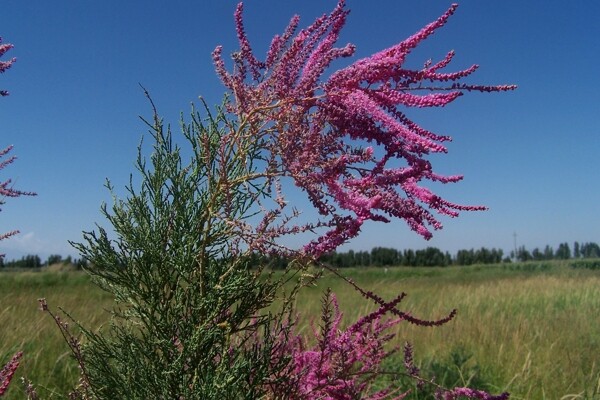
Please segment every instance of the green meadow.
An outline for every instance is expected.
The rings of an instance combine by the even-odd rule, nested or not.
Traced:
[[[445,385],[469,385],[495,392],[510,391],[512,399],[600,399],[600,271],[595,263],[583,264],[594,268],[572,268],[567,261],[440,268],[379,268],[347,269],[340,271],[362,287],[390,300],[403,291],[409,295],[400,305],[403,310],[423,319],[440,319],[455,308],[459,311],[454,320],[441,327],[419,327],[401,323],[392,329],[396,336],[392,344],[401,346],[407,341],[413,344],[415,359],[425,377],[435,376],[438,383]],[[19,380],[23,376],[32,381],[43,398],[60,398],[77,380],[78,370],[60,333],[49,316],[38,309],[37,299],[44,296],[54,311],[61,307],[86,326],[99,328],[107,319],[106,309],[111,307],[111,297],[91,284],[84,272],[2,272],[0,277],[0,360],[5,363],[18,349],[26,353],[6,398],[11,399],[25,398]],[[304,289],[297,301],[301,330],[308,333],[311,318],[318,324],[322,293],[329,286],[336,295],[346,323],[351,323],[376,307],[339,278],[326,273],[317,286]],[[385,369],[391,373],[383,379],[401,379],[412,385],[411,381],[396,373],[404,371],[401,351],[386,362]],[[412,399],[430,398],[425,393]]]

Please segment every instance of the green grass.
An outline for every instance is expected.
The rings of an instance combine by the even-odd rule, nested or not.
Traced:
[[[56,326],[50,316],[40,311],[37,298],[45,297],[52,308],[57,311],[59,306],[70,312],[73,316],[87,325],[98,326],[106,317],[101,309],[110,306],[110,299],[105,292],[91,285],[87,276],[79,272],[12,272],[0,274],[0,358],[4,363],[16,350],[21,350],[25,353],[21,365],[16,373],[6,398],[24,399],[18,378],[25,376],[40,388],[39,392],[42,398],[61,398],[57,396],[52,396],[52,392],[57,390],[63,394],[76,383],[78,376],[78,367],[71,358],[69,350]]]
[[[458,316],[447,325],[437,328],[424,328],[401,323],[395,331],[398,346],[409,340],[414,346],[416,360],[424,371],[424,375],[435,374],[439,382],[449,385],[469,384],[497,392],[508,390],[514,399],[600,399],[600,270],[593,268],[571,268],[568,263],[546,263],[510,265],[433,268],[353,269],[342,271],[363,287],[389,299],[403,291],[409,295],[400,305],[415,316],[427,319],[437,319],[446,315],[454,308],[458,309]],[[25,351],[24,362],[15,376],[26,376],[39,386],[47,387],[51,392],[57,385],[62,392],[76,381],[77,370],[59,333],[49,316],[37,310],[37,298],[46,297],[51,307],[61,306],[88,326],[98,326],[107,318],[102,309],[110,306],[110,299],[104,292],[92,286],[86,276],[80,273],[1,273],[0,279],[0,355],[5,361],[18,349]],[[317,287],[307,288],[298,300],[299,312],[306,317],[300,323],[304,328],[311,318],[318,320],[322,291],[330,286],[337,295],[346,322],[350,323],[375,307],[346,284],[331,275],[324,275]],[[402,359],[397,357],[387,361],[386,368],[401,371]],[[14,382],[7,398],[23,398],[18,382]],[[47,398],[50,392],[39,391]]]

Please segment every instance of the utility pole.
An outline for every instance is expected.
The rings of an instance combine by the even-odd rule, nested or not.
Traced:
[[[514,261],[518,260],[517,259],[517,233],[515,232],[513,233],[514,245]]]

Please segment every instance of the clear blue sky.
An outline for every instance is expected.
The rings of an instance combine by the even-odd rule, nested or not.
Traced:
[[[111,200],[103,186],[106,177],[118,187],[124,187],[133,168],[137,146],[145,128],[137,116],[149,116],[151,111],[138,83],[149,89],[163,117],[174,123],[200,94],[215,105],[225,93],[213,71],[210,54],[216,45],[223,43],[226,55],[237,49],[232,19],[236,1],[152,1],[130,0],[82,1],[7,0],[0,7],[0,37],[16,46],[7,55],[19,58],[11,70],[0,76],[0,88],[9,90],[11,95],[0,100],[0,146],[14,144],[18,162],[1,172],[1,178],[13,177],[20,189],[37,191],[38,197],[8,200],[0,214],[0,232],[21,229],[21,235],[0,243],[0,249],[10,260],[29,253],[75,255],[66,240],[80,240],[82,230],[93,230],[95,222],[106,225],[99,212],[100,203]],[[427,58],[439,59],[452,48],[457,54],[450,71],[478,63],[481,67],[471,81],[484,84],[519,84],[517,92],[499,94],[469,94],[444,109],[408,112],[428,129],[454,137],[447,155],[432,157],[434,169],[441,173],[466,175],[462,183],[433,188],[453,202],[489,205],[490,211],[464,214],[458,219],[442,219],[445,226],[429,243],[410,231],[402,221],[368,225],[361,236],[343,248],[368,249],[374,246],[417,249],[432,245],[453,253],[460,248],[496,247],[511,251],[515,231],[518,243],[531,249],[549,244],[556,248],[561,241],[600,242],[600,186],[598,182],[600,143],[600,108],[598,104],[600,52],[600,1],[497,1],[463,0],[455,16],[408,59],[408,65],[419,67]],[[451,1],[393,0],[347,0],[351,13],[340,44],[355,42],[359,58],[399,42],[442,14]],[[301,2],[262,0],[245,3],[246,29],[259,55],[264,53],[273,34],[281,32],[294,12],[301,14],[303,26],[335,6],[335,0],[307,0]]]

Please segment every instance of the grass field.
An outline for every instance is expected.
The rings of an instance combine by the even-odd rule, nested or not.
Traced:
[[[395,329],[397,345],[409,341],[414,345],[416,362],[422,366],[424,376],[434,374],[439,382],[451,385],[469,384],[497,392],[510,391],[513,399],[600,399],[600,270],[574,269],[559,263],[437,268],[354,269],[342,271],[366,289],[372,290],[385,298],[391,298],[402,291],[409,294],[400,306],[418,317],[436,319],[445,316],[454,308],[458,309],[458,316],[444,327],[424,328],[401,324]],[[24,398],[18,380],[23,375],[35,383],[44,398],[62,398],[52,392],[63,393],[77,380],[77,369],[60,334],[49,317],[38,310],[37,299],[44,296],[52,308],[62,307],[87,326],[98,326],[107,318],[103,310],[112,304],[108,295],[90,284],[86,275],[77,272],[29,273],[0,273],[0,358],[6,362],[15,351],[23,350],[26,355],[6,398]],[[305,325],[310,318],[318,319],[322,291],[330,286],[337,295],[346,322],[350,323],[375,307],[339,279],[327,274],[316,287],[305,289],[298,301],[299,312],[307,318],[300,323]],[[389,360],[385,368],[402,371],[402,359],[397,357]]]

